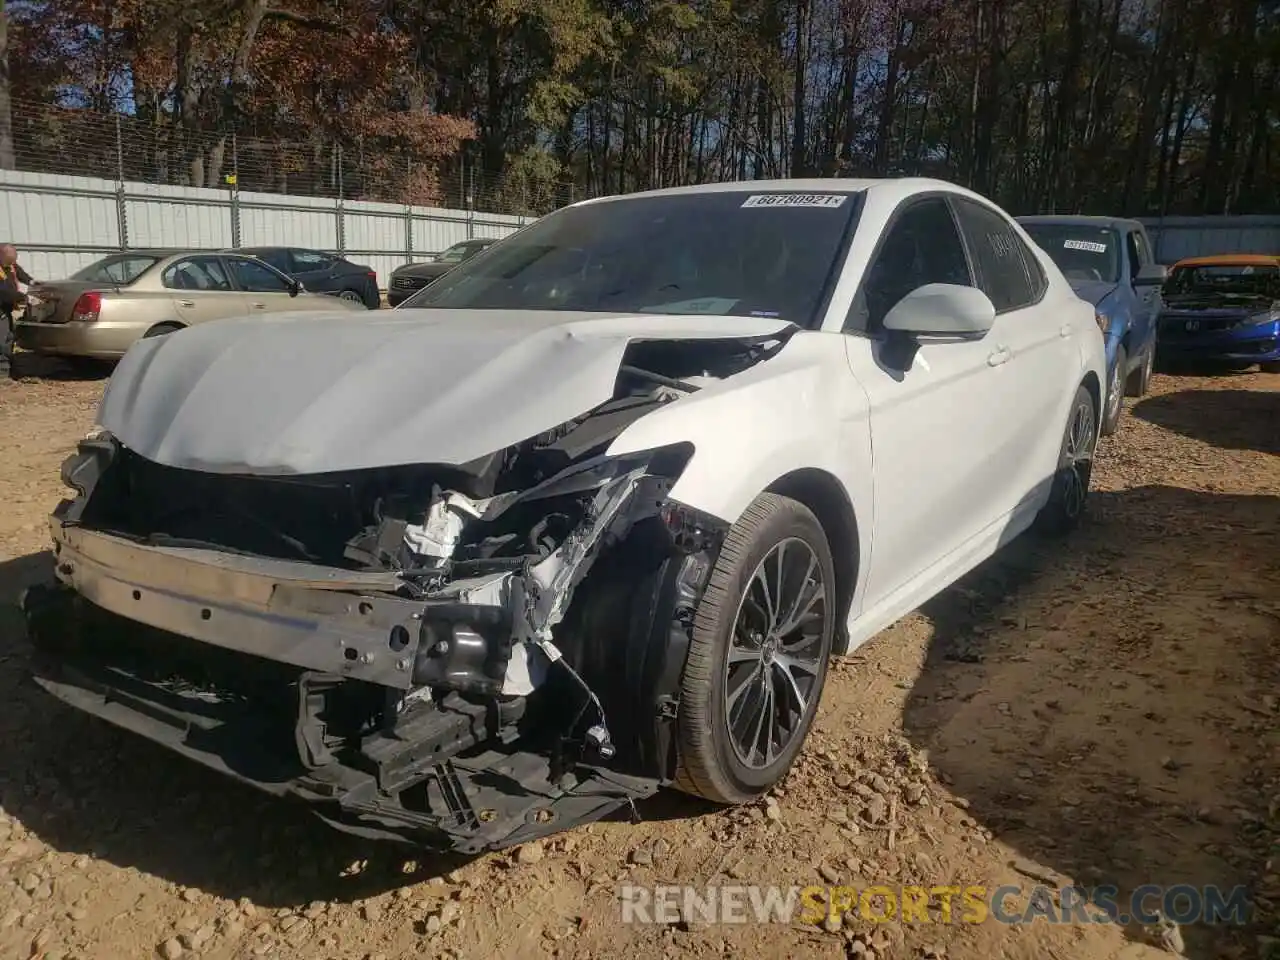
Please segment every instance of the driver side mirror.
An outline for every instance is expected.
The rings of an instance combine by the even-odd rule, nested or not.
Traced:
[[[304,288],[301,282],[295,279],[291,279],[289,289],[289,297],[297,297],[299,293],[303,292]]]
[[[883,326],[887,330],[915,336],[955,337],[969,339],[979,338],[991,329],[995,321],[995,307],[985,293],[975,287],[941,283],[931,283],[917,288],[897,302],[888,312],[883,321]]]
[[[1141,269],[1133,281],[1134,287],[1153,286],[1160,286],[1167,280],[1169,271],[1166,266],[1159,264],[1148,264]]]

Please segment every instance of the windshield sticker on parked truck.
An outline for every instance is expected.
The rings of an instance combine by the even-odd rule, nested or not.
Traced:
[[[1078,250],[1102,254],[1107,252],[1107,248],[1106,244],[1088,241],[1074,240],[1067,240],[1063,242],[1063,249]]]
[[[786,193],[784,194],[750,195],[742,204],[742,208],[761,207],[788,207],[837,208],[843,205],[847,198],[845,194],[829,195]]]

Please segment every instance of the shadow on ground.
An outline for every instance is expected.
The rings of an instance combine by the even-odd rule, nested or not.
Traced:
[[[921,675],[913,686],[903,720],[906,732],[978,822],[1027,858],[1019,872],[1089,885],[1114,884],[1124,899],[1141,884],[1233,887],[1254,882],[1265,854],[1257,791],[1280,773],[1280,717],[1273,698],[1280,680],[1280,634],[1273,587],[1280,575],[1280,497],[1203,494],[1165,486],[1093,495],[1090,523],[1062,545],[1023,537],[923,608],[935,631]],[[1248,955],[1246,931],[1193,925],[1184,930],[1190,960]],[[1024,890],[1041,881],[1023,876]]]
[[[1131,410],[1134,416],[1175,433],[1226,449],[1255,451],[1280,455],[1280,391],[1210,390],[1189,390],[1149,397],[1138,402]]]
[[[314,819],[302,805],[276,800],[167,753],[163,748],[66,707],[30,681],[21,617],[16,605],[22,590],[51,571],[51,555],[42,553],[0,563],[0,771],[0,805],[49,846],[63,851],[86,854],[228,898],[249,897],[262,906],[300,906],[317,899],[347,902],[452,871],[466,862],[458,857],[424,857],[410,847],[346,837]],[[360,873],[346,877],[343,870],[360,859],[368,862]]]
[[[107,379],[115,368],[113,362],[74,358],[59,358],[20,350],[13,356],[9,373],[10,379],[37,379],[55,381],[90,381]]]

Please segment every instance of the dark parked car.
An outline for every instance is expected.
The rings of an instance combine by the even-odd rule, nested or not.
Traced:
[[[424,262],[407,264],[393,271],[388,288],[388,304],[394,308],[418,290],[424,288],[459,264],[471,258],[497,241],[492,238],[476,238],[454,244],[441,253]]]
[[[302,248],[284,247],[242,247],[237,252],[255,256],[284,273],[300,281],[307,291],[333,295],[348,301],[362,304],[369,309],[378,309],[381,301],[375,272],[370,266],[354,263],[339,255]]]

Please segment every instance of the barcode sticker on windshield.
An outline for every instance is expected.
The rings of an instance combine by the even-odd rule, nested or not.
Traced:
[[[842,194],[830,195],[823,195],[792,193],[782,194],[751,195],[741,204],[742,208],[761,207],[799,207],[838,208],[846,201],[847,195]]]
[[[1063,249],[1079,250],[1096,253],[1105,253],[1108,247],[1103,243],[1075,240],[1066,240],[1063,244]]]

